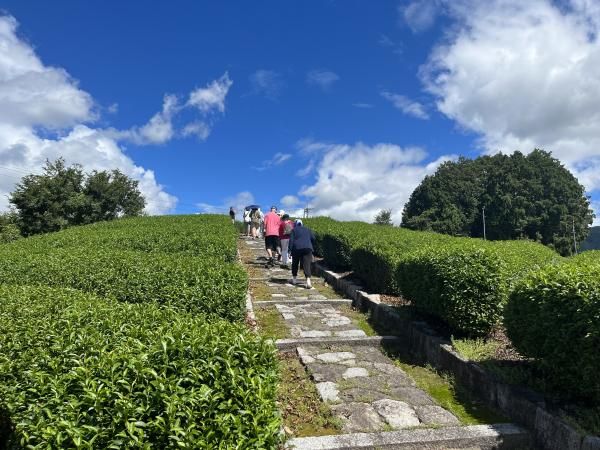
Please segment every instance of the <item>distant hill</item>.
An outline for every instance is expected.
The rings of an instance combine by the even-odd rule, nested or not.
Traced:
[[[590,233],[585,241],[581,245],[581,251],[590,250],[600,250],[600,226],[596,226],[590,228]]]

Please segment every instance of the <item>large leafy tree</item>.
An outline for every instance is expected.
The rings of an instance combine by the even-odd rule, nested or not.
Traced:
[[[573,227],[575,230],[575,240],[579,243],[585,240],[594,216],[584,188],[578,181],[551,153],[537,149],[527,155],[517,152],[510,155],[500,154],[473,159],[461,158],[457,161],[443,163],[434,175],[426,177],[412,194],[404,209],[402,225],[410,229],[431,230],[447,234],[480,237],[484,235],[484,213],[487,239],[532,239],[554,248],[565,256],[574,252]]]
[[[26,236],[45,232],[56,231],[71,225],[82,225],[123,216],[135,216],[141,214],[146,203],[138,188],[138,182],[129,178],[118,170],[94,172],[86,174],[80,165],[67,166],[62,158],[53,162],[47,161],[42,174],[33,174],[24,177],[10,196],[9,201],[14,206],[16,214],[16,222],[22,234]]]

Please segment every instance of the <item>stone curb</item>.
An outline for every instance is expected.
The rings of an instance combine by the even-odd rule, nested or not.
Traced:
[[[315,275],[321,276],[335,288],[344,293],[353,300],[354,306],[364,312],[370,312],[370,320],[374,323],[397,330],[405,348],[416,358],[423,363],[427,363],[439,370],[452,373],[459,383],[472,392],[491,407],[499,409],[512,420],[532,431],[536,445],[544,449],[555,450],[571,449],[576,450],[600,450],[600,437],[589,435],[585,436],[556,415],[549,412],[543,396],[526,388],[503,383],[476,363],[466,359],[454,351],[450,342],[436,334],[425,322],[408,320],[400,316],[394,308],[381,302],[378,294],[368,294],[359,286],[347,280],[340,275],[325,268],[318,262],[313,265]]]
[[[373,433],[358,433],[330,436],[299,438],[289,440],[286,444],[286,448],[297,450],[326,450],[403,449],[438,449],[461,448],[496,449],[525,449],[530,447],[530,437],[526,431],[512,424],[497,424],[495,425],[482,425],[458,427],[448,427],[436,429],[414,429],[397,431]]]
[[[266,300],[254,301],[254,307],[259,308],[264,308],[276,305],[276,304],[287,305],[300,305],[304,304],[315,305],[351,305],[353,300],[347,299],[337,299],[317,300],[303,299],[305,300],[297,299],[290,299],[288,300]]]
[[[280,351],[295,351],[297,347],[307,345],[335,345],[358,346],[371,346],[378,347],[382,345],[400,345],[405,341],[395,336],[351,337],[345,337],[305,338],[279,339],[274,342]]]

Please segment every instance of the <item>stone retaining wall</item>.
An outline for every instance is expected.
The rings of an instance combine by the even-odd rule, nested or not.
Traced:
[[[437,335],[425,322],[408,320],[400,316],[391,306],[381,303],[378,294],[368,294],[359,286],[345,279],[340,275],[327,269],[319,263],[314,263],[314,273],[325,278],[327,282],[353,300],[353,305],[362,311],[370,313],[372,322],[378,326],[393,327],[404,340],[407,348],[411,355],[423,363],[427,363],[439,370],[452,373],[459,383],[477,395],[489,405],[501,411],[514,421],[531,430],[537,445],[544,449],[555,450],[600,450],[600,437],[582,434],[550,411],[544,397],[526,388],[509,385],[500,381],[477,364],[465,359],[454,351],[449,341]]]

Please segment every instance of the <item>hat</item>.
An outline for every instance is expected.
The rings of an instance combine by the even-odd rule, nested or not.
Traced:
[[[303,224],[301,219],[297,219],[295,222],[296,225],[302,226]]]

